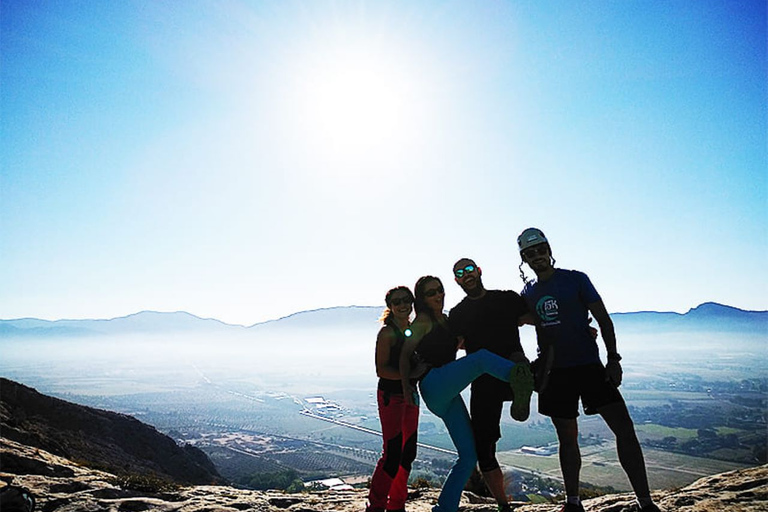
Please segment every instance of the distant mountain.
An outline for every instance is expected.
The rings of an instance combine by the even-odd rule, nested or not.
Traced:
[[[62,320],[52,321],[30,318],[11,320],[0,320],[0,338],[26,336],[53,337],[67,336],[71,337],[109,335],[140,333],[205,332],[219,332],[242,331],[246,327],[228,324],[215,319],[204,319],[186,312],[164,312],[144,311],[123,317],[108,319]]]
[[[0,427],[4,438],[45,450],[57,455],[118,474],[139,474],[159,476],[181,483],[194,484],[211,484],[221,480],[213,464],[202,451],[190,445],[180,447],[169,437],[132,417],[76,404],[41,394],[34,389],[4,378],[0,378]],[[17,462],[4,456],[2,461],[3,471],[8,471]]]
[[[356,326],[367,326],[376,325],[377,320],[383,311],[383,307],[353,306],[333,307],[300,312],[275,320],[254,324],[250,329],[261,330],[299,328],[313,328]]]
[[[682,314],[671,312],[653,312],[614,313],[610,315],[618,328],[644,332],[708,331],[713,332],[742,332],[768,335],[768,311],[748,311],[712,302],[707,302]]]
[[[224,334],[262,334],[312,329],[375,329],[376,322],[382,311],[382,307],[348,306],[327,308],[300,312],[278,319],[255,324],[249,327],[227,324],[215,319],[204,319],[185,312],[166,313],[145,311],[119,318],[99,320],[67,320],[49,321],[30,318],[10,320],[0,320],[0,338],[37,337],[75,337],[129,334],[169,334],[173,333]],[[684,313],[646,311],[642,312],[614,313],[611,316],[619,329],[640,332],[698,331],[725,332],[743,332],[768,335],[768,311],[747,311],[709,301]]]

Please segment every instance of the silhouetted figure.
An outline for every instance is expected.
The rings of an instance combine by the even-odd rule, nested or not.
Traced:
[[[521,317],[528,312],[525,301],[515,291],[485,290],[482,280],[482,271],[472,259],[463,258],[454,263],[453,270],[456,283],[465,291],[466,297],[449,312],[449,323],[454,333],[458,335],[464,348],[469,355],[483,348],[517,363],[528,363],[521,344],[518,329]],[[477,378],[471,385],[470,413],[480,471],[501,512],[510,511],[502,469],[496,457],[496,445],[501,436],[500,422],[504,402],[514,399],[511,389],[506,383],[486,374]],[[527,415],[515,419],[525,421]]]
[[[376,371],[379,378],[377,393],[378,411],[382,429],[383,445],[382,454],[372,475],[366,512],[403,512],[407,497],[407,484],[411,468],[416,455],[419,409],[416,404],[408,403],[404,399],[399,366],[400,355],[405,339],[405,333],[409,331],[410,319],[414,299],[410,290],[404,286],[399,286],[388,291],[385,297],[386,308],[380,319],[384,323],[377,336],[375,357]]]
[[[415,306],[416,316],[412,325],[412,336],[406,338],[400,361],[400,371],[406,401],[416,402],[417,396],[407,376],[412,374],[411,368],[425,365],[425,371],[419,378],[419,388],[421,396],[429,410],[442,419],[458,452],[458,458],[449,472],[433,512],[457,512],[462,491],[477,464],[477,456],[470,418],[460,392],[485,372],[511,384],[515,397],[512,408],[513,416],[527,417],[533,385],[533,379],[528,365],[519,365],[486,350],[480,350],[457,360],[458,339],[450,330],[447,319],[443,312],[444,302],[444,289],[440,280],[432,276],[424,276],[417,281],[415,288]]]
[[[517,239],[522,261],[536,273],[537,280],[528,281],[520,265],[521,276],[526,284],[521,294],[534,314],[540,357],[550,362],[546,383],[539,391],[539,412],[551,418],[558,436],[560,463],[566,490],[567,500],[560,512],[584,512],[579,497],[579,479],[581,460],[578,438],[578,407],[580,399],[586,414],[600,414],[615,435],[619,460],[631,483],[642,512],[660,512],[651,499],[643,454],[624,400],[618,389],[622,380],[621,357],[617,351],[614,327],[601,298],[586,274],[576,271],[556,268],[550,245],[542,231],[529,227]],[[600,359],[598,346],[589,328],[589,312],[596,318],[607,352],[607,365],[603,365]]]

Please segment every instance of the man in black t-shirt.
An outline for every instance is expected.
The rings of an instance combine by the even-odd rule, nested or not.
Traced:
[[[462,258],[456,262],[453,268],[455,280],[468,295],[449,312],[449,324],[453,332],[460,338],[467,353],[471,353],[483,348],[515,362],[527,362],[519,337],[519,319],[528,312],[527,304],[515,291],[486,290],[482,283],[482,271],[472,259]],[[508,384],[489,375],[483,375],[474,381],[471,387],[470,412],[479,466],[487,485],[497,502],[500,511],[504,512],[510,509],[506,494],[503,474],[496,458],[496,445],[501,436],[500,423],[503,402],[512,400],[512,391]]]

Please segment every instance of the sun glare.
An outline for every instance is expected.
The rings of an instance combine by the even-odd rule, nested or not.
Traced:
[[[354,159],[398,145],[407,145],[408,134],[414,129],[413,118],[416,111],[415,99],[418,95],[417,75],[409,71],[405,62],[396,58],[390,53],[372,48],[347,46],[314,51],[301,68],[297,93],[297,123],[309,143],[327,159]]]

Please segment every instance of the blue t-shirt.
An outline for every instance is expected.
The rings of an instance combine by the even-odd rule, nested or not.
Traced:
[[[602,300],[586,274],[579,271],[556,269],[554,274],[547,280],[541,282],[534,280],[527,283],[521,293],[535,317],[539,351],[546,342],[554,347],[554,368],[569,367],[600,362],[598,346],[589,329],[589,313],[587,305]]]

